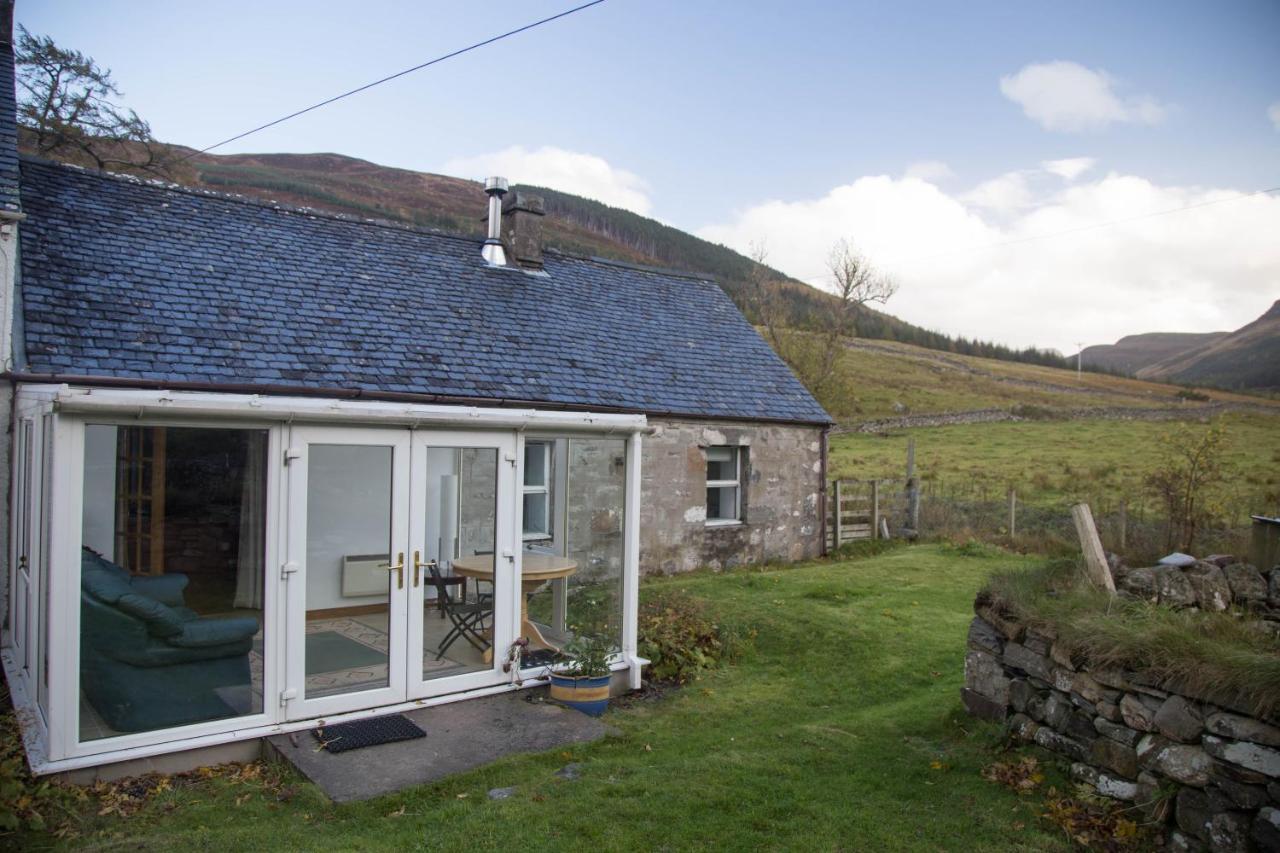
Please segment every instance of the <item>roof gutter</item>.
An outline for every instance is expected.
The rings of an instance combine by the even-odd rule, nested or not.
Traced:
[[[814,428],[830,428],[829,422],[792,419],[699,414],[602,405],[573,404],[523,399],[474,397],[414,392],[373,391],[360,389],[281,385],[265,383],[219,383],[203,381],[171,381],[140,378],[9,371],[0,376],[14,383],[50,384],[155,390],[187,391],[338,399],[427,404],[531,409],[609,414],[636,414],[680,420],[719,421],[784,424]]]

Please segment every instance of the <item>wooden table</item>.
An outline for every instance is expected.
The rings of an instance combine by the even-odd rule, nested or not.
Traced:
[[[542,648],[560,651],[558,647],[546,640],[528,614],[528,596],[548,581],[557,581],[555,613],[559,614],[559,622],[563,622],[567,592],[566,579],[577,570],[577,561],[562,557],[531,552],[525,552],[522,557],[521,634],[529,639],[529,649]],[[454,573],[461,576],[494,582],[494,555],[475,555],[454,559],[451,564]],[[493,650],[491,646],[485,653],[485,663],[492,662]],[[558,628],[562,633],[565,627],[561,623]]]

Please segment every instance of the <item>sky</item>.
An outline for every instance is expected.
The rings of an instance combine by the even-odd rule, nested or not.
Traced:
[[[216,150],[223,152],[337,152],[392,166],[480,179],[491,173],[597,198],[746,252],[762,246],[772,266],[820,287],[831,287],[826,260],[835,241],[845,238],[900,287],[886,311],[946,334],[1069,351],[1139,332],[1234,330],[1280,300],[1280,191],[1280,153],[1280,1],[1201,2],[720,2],[608,0],[600,5],[405,77]],[[18,0],[16,21],[111,68],[124,97],[162,140],[201,148],[343,91],[576,5],[575,0],[491,0],[475,2],[218,2]]]

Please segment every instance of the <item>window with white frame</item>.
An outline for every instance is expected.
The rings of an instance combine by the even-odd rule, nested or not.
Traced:
[[[706,519],[708,524],[736,523],[742,520],[742,448],[726,446],[713,446],[706,449],[707,467],[707,506]]]
[[[551,513],[550,482],[552,474],[551,442],[527,441],[524,450],[524,470],[522,486],[522,536],[525,541],[551,538]]]

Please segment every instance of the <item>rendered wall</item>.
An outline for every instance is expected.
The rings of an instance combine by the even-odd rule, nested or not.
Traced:
[[[640,569],[644,573],[667,573],[687,571],[701,567],[722,568],[771,560],[789,561],[815,557],[821,553],[822,433],[821,427],[735,422],[682,421],[650,418],[654,434],[645,437],[643,448]],[[744,473],[743,524],[730,526],[706,525],[706,447],[719,445],[739,446],[748,449]]]

